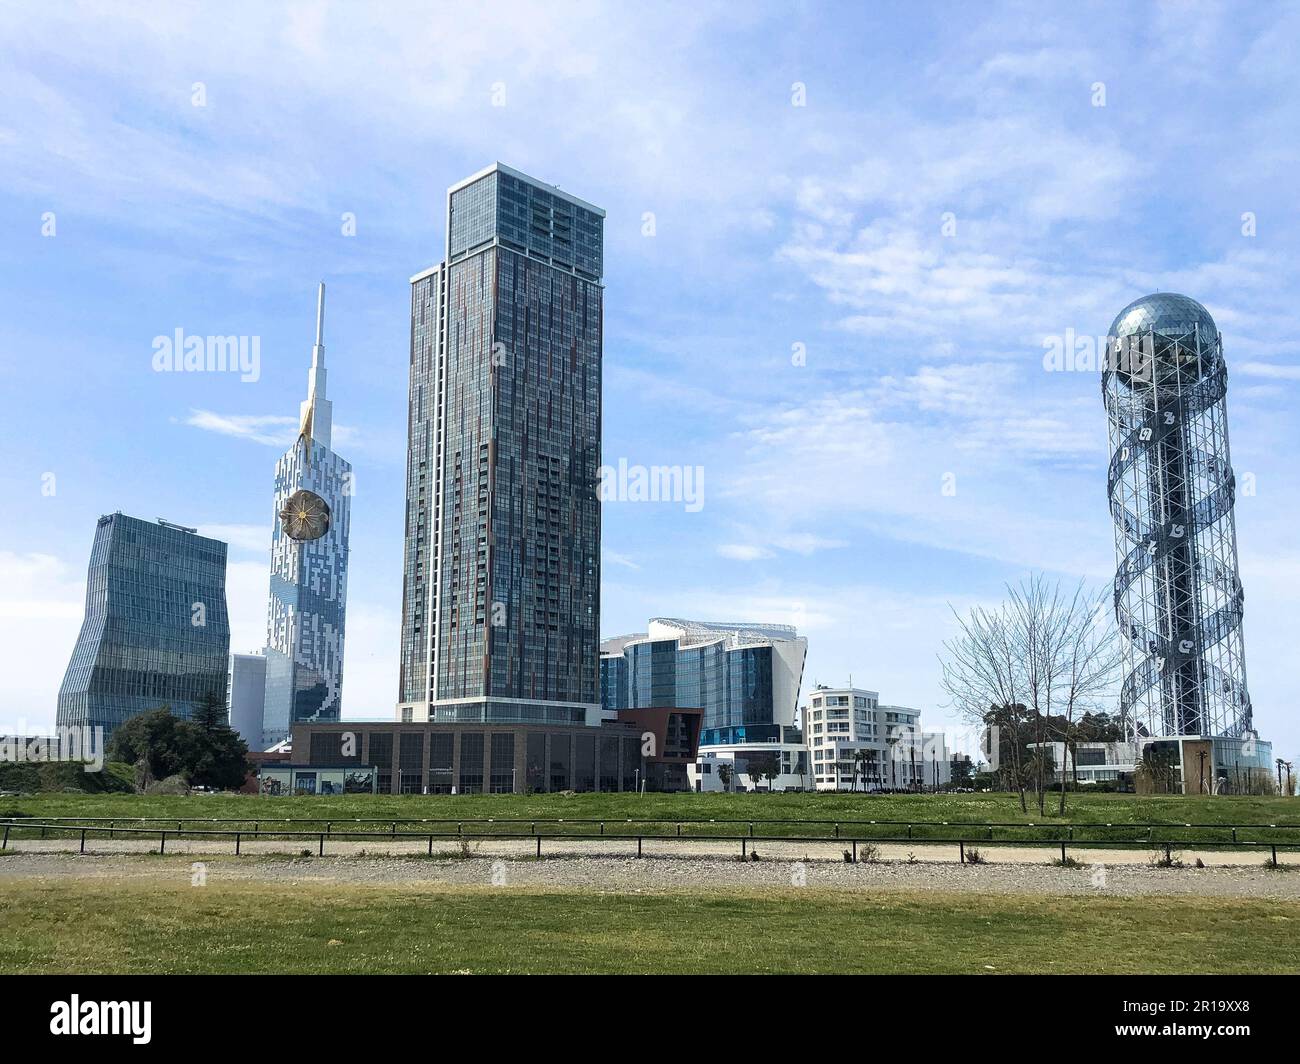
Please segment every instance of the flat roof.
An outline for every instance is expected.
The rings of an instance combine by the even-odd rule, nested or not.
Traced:
[[[594,213],[602,218],[606,217],[606,211],[561,189],[559,186],[547,183],[497,161],[449,187],[448,196],[494,172],[501,172],[545,190],[556,196]]]

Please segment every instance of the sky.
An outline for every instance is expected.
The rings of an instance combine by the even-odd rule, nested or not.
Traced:
[[[940,655],[959,611],[1000,602],[1006,585],[1033,573],[1103,589],[1116,565],[1106,494],[1107,426],[1096,370],[1048,370],[1043,356],[1061,337],[1102,337],[1125,304],[1153,290],[1184,292],[1206,304],[1224,335],[1233,466],[1253,484],[1236,504],[1248,674],[1258,730],[1281,757],[1300,753],[1293,689],[1300,550],[1296,540],[1300,309],[1294,176],[1300,166],[1299,8],[1267,4],[628,3],[544,3],[6,3],[0,16],[0,726],[46,730],[82,617],[86,565],[98,515],[114,511],[177,521],[228,541],[233,651],[264,645],[274,462],[293,436],[310,360],[317,281],[328,285],[325,339],[337,450],[355,466],[343,716],[391,718],[397,698],[410,276],[441,260],[447,186],[498,160],[606,209],[603,461],[702,469],[704,504],[614,501],[603,504],[601,633],[643,632],[650,616],[793,623],[810,639],[804,685],[855,683],[955,730],[940,684]],[[155,336],[256,336],[259,374],[155,372]]]

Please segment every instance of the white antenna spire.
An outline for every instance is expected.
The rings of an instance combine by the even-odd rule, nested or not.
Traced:
[[[327,398],[327,372],[325,366],[323,335],[325,287],[323,280],[319,283],[316,322],[316,335],[308,381],[308,397],[301,405],[300,416],[300,436],[316,441],[326,448],[330,447],[332,423],[332,404]]]
[[[323,332],[325,287],[323,281],[319,282],[318,295],[317,320],[315,346],[313,352],[313,363],[317,360],[318,353],[323,356]]]

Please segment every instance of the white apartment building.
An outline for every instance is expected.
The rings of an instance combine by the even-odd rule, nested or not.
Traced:
[[[879,704],[877,692],[865,689],[816,687],[802,713],[812,779],[817,790],[890,790],[929,789],[947,784],[951,777],[950,756],[943,733],[921,731],[920,712],[911,708]]]

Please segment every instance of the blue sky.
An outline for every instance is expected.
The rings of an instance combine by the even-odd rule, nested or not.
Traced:
[[[1035,570],[1104,585],[1115,567],[1105,492],[1106,426],[1096,373],[1045,371],[1045,339],[1102,334],[1127,302],[1154,289],[1181,291],[1207,304],[1225,335],[1233,463],[1256,484],[1237,504],[1249,679],[1260,729],[1284,757],[1300,752],[1292,685],[1300,555],[1295,536],[1300,355],[1294,178],[1300,159],[1300,94],[1293,71],[1300,15],[1284,5],[693,3],[142,5],[11,3],[0,10],[0,639],[0,720],[45,727],[79,626],[94,519],[113,510],[189,523],[228,540],[234,650],[263,643],[273,468],[305,391],[317,280],[329,286],[326,341],[338,450],[356,466],[344,715],[390,716],[396,697],[410,275],[440,260],[446,186],[497,159],[607,208],[604,460],[704,467],[706,505],[609,503],[604,507],[603,633],[638,631],[653,614],[796,623],[811,639],[806,682],[854,682],[944,722],[937,656],[956,609],[998,601],[1003,584]],[[176,331],[260,337],[261,377],[152,371],[152,339]]]

